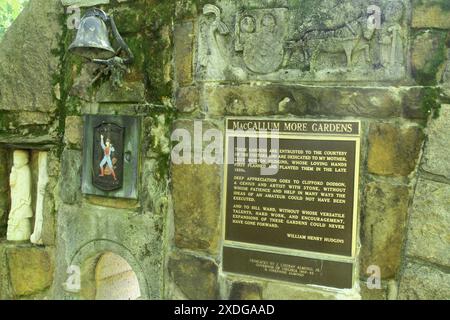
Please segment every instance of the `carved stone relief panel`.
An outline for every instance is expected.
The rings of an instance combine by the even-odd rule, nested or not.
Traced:
[[[406,78],[406,40],[408,36],[408,22],[409,2],[405,0],[350,0],[250,1],[237,1],[223,0],[214,5],[208,4],[204,6],[199,22],[199,31],[196,67],[197,81],[271,81],[275,82],[356,81],[396,81]]]

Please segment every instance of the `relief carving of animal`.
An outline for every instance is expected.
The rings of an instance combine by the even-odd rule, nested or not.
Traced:
[[[370,41],[372,38],[374,33],[374,29],[364,29],[360,21],[357,20],[351,23],[348,23],[334,30],[315,30],[307,33],[303,41],[305,53],[305,55],[310,62],[311,70],[317,71],[318,67],[318,60],[321,55],[325,53],[334,54],[345,53],[346,61],[346,65],[348,69],[352,69],[354,66],[354,58],[356,53],[363,51],[364,56],[364,60],[367,64],[371,62],[370,51]]]

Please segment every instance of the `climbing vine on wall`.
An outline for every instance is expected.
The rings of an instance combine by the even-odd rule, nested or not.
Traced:
[[[11,25],[20,13],[25,5],[30,0],[0,0],[0,40],[2,39],[7,30]]]

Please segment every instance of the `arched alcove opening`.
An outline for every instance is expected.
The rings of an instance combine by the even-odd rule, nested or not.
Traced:
[[[133,300],[140,299],[144,300],[149,299],[147,282],[140,264],[128,249],[117,243],[107,240],[95,240],[86,244],[79,249],[71,261],[70,265],[80,267],[80,290],[74,293],[73,298],[87,300]]]
[[[132,268],[125,259],[111,252],[107,252],[100,256],[95,269],[95,277],[96,291],[95,300],[135,300],[141,298],[141,293],[138,278]]]

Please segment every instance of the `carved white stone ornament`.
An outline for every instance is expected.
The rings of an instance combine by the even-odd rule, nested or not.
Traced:
[[[27,241],[30,239],[31,231],[31,219],[33,215],[31,204],[31,174],[29,164],[29,152],[21,150],[15,150],[13,156],[13,165],[10,177],[11,199],[11,210],[9,216],[7,234],[7,241]]]
[[[47,152],[40,152],[39,154],[38,163],[39,171],[37,191],[36,207],[35,220],[34,231],[30,239],[31,242],[38,245],[42,245],[43,243],[42,237],[43,221],[44,220],[43,216],[44,206],[45,190],[48,182],[47,163]]]

